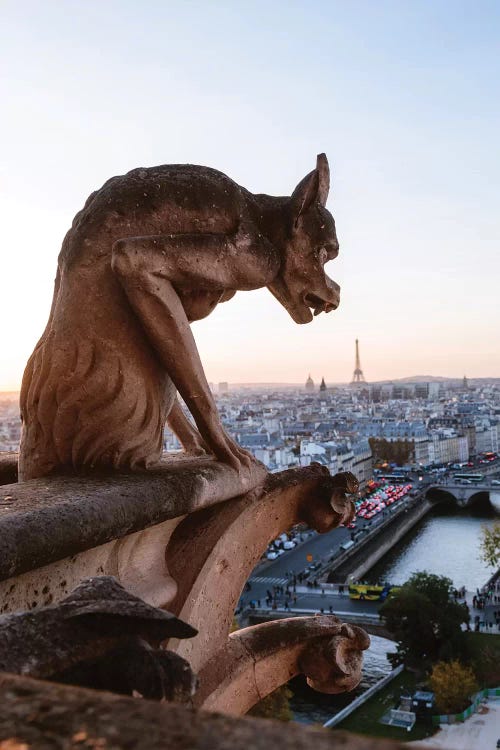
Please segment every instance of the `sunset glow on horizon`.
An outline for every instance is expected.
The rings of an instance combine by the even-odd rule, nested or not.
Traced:
[[[500,62],[497,52],[500,6],[494,2],[421,4],[388,2],[235,3],[88,2],[76,5],[7,1],[1,6],[2,117],[0,127],[4,153],[0,165],[0,203],[2,218],[2,358],[0,391],[18,391],[25,364],[47,322],[59,250],[65,233],[89,194],[112,176],[139,166],[184,162],[214,166],[251,191],[286,196],[315,164],[317,152],[327,152],[333,176],[328,206],[336,221],[341,254],[326,270],[342,287],[340,309],[299,327],[266,289],[240,294],[193,327],[208,381],[304,383],[310,372],[315,382],[350,382],[354,366],[354,340],[359,337],[362,369],[368,382],[421,375],[450,377],[500,377],[499,317],[500,169]]]

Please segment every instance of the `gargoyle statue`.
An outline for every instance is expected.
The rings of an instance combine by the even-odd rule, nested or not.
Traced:
[[[159,648],[160,643],[169,637],[190,638],[197,634],[196,630],[170,613],[151,606],[126,591],[112,576],[103,576],[88,579],[80,583],[70,595],[57,604],[25,612],[0,616],[0,670],[49,680],[132,695],[137,694],[150,699],[184,702],[191,700],[198,682],[187,661],[174,653]]]
[[[152,466],[161,458],[165,420],[188,452],[208,452],[235,469],[245,482],[264,479],[253,458],[225,433],[206,379],[189,323],[206,317],[219,303],[230,299],[237,292],[267,287],[297,323],[309,323],[315,315],[335,309],[339,303],[339,286],[326,275],[323,264],[339,254],[334,219],[325,206],[329,190],[330,175],[326,155],[318,155],[316,168],[297,185],[290,198],[250,193],[220,172],[200,165],[170,165],[136,169],[123,176],[113,177],[89,197],[65,238],[59,258],[52,306],[47,326],[26,367],[21,392],[22,435],[19,464],[20,481],[57,472],[103,467],[131,469]],[[176,397],[176,390],[187,405],[198,429],[185,417]]]

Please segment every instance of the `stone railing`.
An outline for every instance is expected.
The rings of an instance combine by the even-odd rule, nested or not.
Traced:
[[[131,593],[157,607],[166,608],[198,630],[196,638],[168,641],[168,649],[187,659],[199,678],[199,688],[193,699],[193,706],[238,716],[297,673],[304,673],[312,686],[329,693],[352,689],[361,677],[362,652],[370,642],[362,629],[342,623],[336,616],[304,617],[258,625],[231,633],[234,609],[247,579],[271,539],[301,521],[322,532],[335,527],[352,512],[345,475],[330,476],[325,468],[315,465],[268,476],[262,485],[248,493],[231,469],[211,459],[166,459],[159,469],[142,473],[84,477],[55,477],[5,484],[0,489],[0,586],[3,614],[39,608],[59,602],[85,578],[111,574]],[[79,747],[74,736],[103,739],[112,747],[123,747],[118,738],[127,736],[130,748],[134,734],[148,736],[148,748],[168,746],[174,736],[184,736],[178,747],[196,747],[213,736],[211,747],[229,747],[228,736],[234,736],[232,748],[253,732],[247,719],[240,724],[174,706],[168,707],[3,675],[0,714],[1,737],[18,738],[20,747]],[[305,747],[302,729],[276,729],[266,723],[245,747],[259,747],[279,736],[296,737],[291,746]],[[15,478],[15,456],[2,456],[0,474],[3,482]],[[61,744],[42,743],[41,736],[53,722]],[[386,747],[354,738],[345,747]],[[51,702],[59,706],[66,719],[60,722]],[[110,732],[117,736],[113,745]]]

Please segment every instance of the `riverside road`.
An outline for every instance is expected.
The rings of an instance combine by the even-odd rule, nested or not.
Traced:
[[[307,580],[312,583],[321,571],[311,571],[310,568],[320,563],[323,570],[343,553],[342,545],[351,542],[353,534],[356,541],[376,531],[379,526],[384,525],[388,517],[401,513],[411,504],[417,503],[423,499],[427,490],[431,485],[436,486],[436,477],[426,473],[421,481],[412,476],[414,488],[420,490],[415,498],[407,497],[370,520],[357,517],[355,529],[340,527],[322,535],[312,531],[303,532],[303,541],[293,549],[286,551],[275,560],[261,562],[253,572],[249,581],[250,589],[242,592],[240,607],[247,609],[252,601],[258,607],[266,608],[266,599],[268,591],[274,594],[277,587],[283,587],[285,593],[289,586],[290,595],[283,594],[277,597],[278,607],[282,608],[288,598],[292,610],[311,610],[328,612],[331,605],[334,612],[362,612],[369,614],[378,612],[381,603],[365,601],[361,602],[349,600],[346,584],[343,596],[339,594],[338,586],[320,585],[312,589],[297,581],[295,593],[292,585],[293,575],[298,576],[307,567],[310,571]],[[500,461],[495,461],[493,466],[488,468],[487,474],[498,472]],[[441,477],[440,486],[444,485],[450,477]],[[321,596],[322,588],[326,594]]]
[[[286,590],[287,584],[307,567],[321,561],[333,559],[343,552],[341,545],[351,541],[351,533],[355,534],[357,538],[367,531],[376,529],[385,519],[381,515],[369,521],[361,518],[357,518],[355,530],[341,527],[324,534],[309,531],[304,534],[305,540],[292,550],[287,551],[275,560],[262,563],[254,571],[249,581],[251,589],[242,593],[242,606],[248,606],[251,601],[260,602],[264,606],[268,590],[273,592],[273,587],[280,586]],[[337,586],[333,592],[330,586],[319,586],[314,589],[298,584],[295,594],[297,601],[293,608],[318,609],[323,606],[327,613],[330,606],[335,600],[335,607],[339,608],[340,600],[345,611],[354,611],[359,603],[349,600],[346,585],[344,595],[339,595]],[[379,605],[375,602],[363,602],[363,611],[377,612]],[[309,581],[314,581],[315,574],[313,571],[309,577]],[[325,591],[325,597],[320,596],[322,587]],[[290,586],[291,598],[293,599],[293,586]],[[286,597],[282,596],[280,600],[283,605]]]

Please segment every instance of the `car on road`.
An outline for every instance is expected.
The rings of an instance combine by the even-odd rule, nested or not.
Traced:
[[[266,553],[266,559],[269,560],[274,560],[278,558],[278,553],[275,551],[270,551]]]

